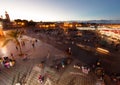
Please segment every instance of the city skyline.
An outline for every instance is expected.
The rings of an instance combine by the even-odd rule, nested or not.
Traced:
[[[4,14],[6,10],[9,13],[11,20],[18,19],[24,19],[36,21],[59,21],[76,20],[99,20],[103,19],[112,20],[120,20],[120,10],[119,12],[120,4],[119,6],[120,1],[118,0],[18,0],[20,1],[12,0],[0,0],[0,15],[2,15],[4,19]]]

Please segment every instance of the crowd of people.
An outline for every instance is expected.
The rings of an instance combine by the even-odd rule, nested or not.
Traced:
[[[0,57],[0,61],[1,65],[2,66],[6,68],[9,68],[14,66],[15,64],[15,60],[12,58],[10,58],[6,56],[4,57]]]

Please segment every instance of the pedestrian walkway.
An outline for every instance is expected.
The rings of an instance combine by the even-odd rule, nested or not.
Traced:
[[[31,73],[27,78],[28,79],[26,83],[26,85],[42,85],[40,81],[39,80],[39,76],[41,75],[45,77],[45,80],[42,82],[46,85],[48,84],[49,85],[49,84],[53,85],[55,82],[58,76],[56,75],[58,74],[54,74],[56,73],[49,68],[48,67],[42,68],[38,65],[35,65],[32,70]]]
[[[25,45],[26,46],[22,47],[22,52],[29,55],[28,56],[29,58],[25,61],[23,61],[23,57],[21,56],[19,56],[19,51],[17,51],[13,42],[11,42],[7,45],[5,50],[3,51],[7,51],[5,52],[7,53],[3,55],[9,55],[7,56],[9,57],[11,52],[12,54],[13,52],[14,57],[16,61],[15,66],[8,69],[4,67],[0,66],[1,67],[0,76],[0,85],[13,85],[18,82],[21,81],[19,82],[23,81],[22,82],[25,80],[22,80],[23,76],[26,81],[26,78],[25,77],[30,74],[31,69],[34,65],[38,64],[43,60],[45,59],[48,53],[48,49],[49,51],[51,56],[57,55],[62,54],[60,55],[64,54],[63,52],[57,49],[52,46],[42,42],[39,39],[38,42],[35,43],[35,48],[32,48],[31,41],[31,39],[32,39],[35,40],[32,38],[26,37],[29,39],[26,42],[25,40]],[[0,54],[1,55],[2,55],[4,54]]]
[[[39,76],[41,72],[41,69],[37,66],[33,67],[33,68],[30,74],[27,78],[28,79],[26,83],[26,85],[40,85],[40,83],[38,79]]]
[[[30,76],[29,74],[28,80],[26,84],[27,85],[42,85],[38,80],[39,75],[42,74],[40,75],[45,75],[45,79],[44,83],[43,81],[44,85],[95,85],[97,80],[96,76],[92,73],[88,74],[88,75],[83,73],[81,70],[77,70],[73,68],[73,64],[68,65],[70,66],[63,68],[65,69],[63,73],[62,74],[58,72],[57,72],[54,70],[46,66],[45,68],[42,68],[38,65],[34,66],[32,70]],[[80,75],[77,74],[79,73]]]
[[[73,66],[76,62],[75,60],[72,64],[67,67],[67,69],[65,69],[65,71],[62,75],[58,83],[58,85],[95,85],[97,77],[96,79],[96,76],[92,73],[91,72],[88,74],[84,74],[81,69],[77,69],[73,68]]]
[[[24,75],[26,75],[28,71],[29,73],[30,69],[31,71],[32,65],[30,62],[32,61],[28,61],[26,65],[26,62],[24,62],[20,60],[18,61],[16,61],[16,65],[15,66],[8,69],[3,67],[1,68],[0,77],[0,85],[11,85],[15,83],[15,82],[19,82],[23,76]]]

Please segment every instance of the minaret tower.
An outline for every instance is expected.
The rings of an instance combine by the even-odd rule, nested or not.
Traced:
[[[10,22],[10,18],[8,13],[6,12],[8,11],[5,11],[5,15],[8,22]]]

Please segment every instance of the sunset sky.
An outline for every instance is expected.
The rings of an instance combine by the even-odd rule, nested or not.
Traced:
[[[4,15],[2,16],[5,17],[4,14],[6,10],[9,13],[11,20],[18,19],[24,19],[38,21],[55,21],[72,20],[98,20],[105,19],[120,20],[120,0],[0,0],[0,15]]]

